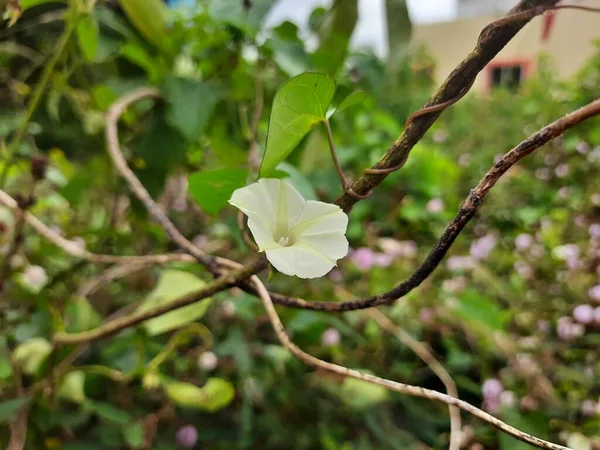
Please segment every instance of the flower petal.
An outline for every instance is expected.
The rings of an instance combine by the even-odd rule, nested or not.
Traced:
[[[259,251],[262,251],[274,249],[281,247],[279,243],[275,242],[273,235],[263,220],[253,214],[254,215],[249,216],[247,223],[250,230],[255,241],[259,248]]]
[[[276,217],[279,200],[279,180],[261,179],[259,181],[234,191],[229,201],[229,203],[238,208],[248,216],[254,216],[262,220],[273,234],[276,224]]]
[[[332,232],[338,232],[345,233],[348,225],[348,216],[336,205],[312,200],[306,202],[301,214],[298,217],[292,229],[295,236],[305,235],[317,233]]]
[[[327,259],[334,262],[347,255],[349,247],[348,241],[343,231],[332,231],[334,232],[312,233],[303,233],[297,238],[296,243],[302,244],[303,246],[307,246]]]
[[[285,274],[291,276],[297,276],[300,278],[315,278],[322,277],[336,265],[308,247],[302,247],[294,245],[290,247],[282,247],[278,249],[265,251],[267,258],[276,269]]]

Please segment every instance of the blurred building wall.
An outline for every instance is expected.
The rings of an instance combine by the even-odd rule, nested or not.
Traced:
[[[600,40],[600,14],[575,10],[557,10],[552,12],[554,19],[544,40],[544,29],[548,27],[548,17],[536,17],[519,33],[479,75],[474,88],[483,93],[491,87],[492,69],[499,66],[522,65],[522,77],[530,76],[535,70],[537,55],[544,52],[550,55],[557,72],[561,77],[568,77],[578,70],[586,60],[592,56],[594,49],[594,40]],[[487,15],[460,19],[450,22],[414,26],[412,41],[413,46],[426,45],[436,61],[436,80],[441,83],[447,76],[474,47],[480,32],[487,24],[502,15]],[[599,7],[599,0],[577,1],[577,4]]]

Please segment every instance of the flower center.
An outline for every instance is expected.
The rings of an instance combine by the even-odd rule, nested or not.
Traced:
[[[280,237],[278,241],[278,242],[281,246],[286,247],[291,245],[291,241],[290,237],[284,236],[286,237]]]

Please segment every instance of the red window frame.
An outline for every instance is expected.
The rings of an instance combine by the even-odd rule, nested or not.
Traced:
[[[486,68],[486,91],[490,92],[492,88],[493,78],[493,71],[497,68],[508,67],[521,66],[521,81],[527,79],[531,72],[533,68],[533,63],[531,59],[521,58],[514,58],[512,59],[507,59],[495,60],[489,63]]]

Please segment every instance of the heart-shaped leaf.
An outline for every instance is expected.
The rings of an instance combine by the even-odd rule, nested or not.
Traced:
[[[268,176],[293,150],[315,125],[322,122],[326,119],[326,113],[335,91],[335,82],[331,77],[320,73],[310,72],[296,76],[282,85],[277,92],[274,99],[268,129],[266,148],[260,171],[262,177]]]
[[[203,210],[207,213],[215,215],[224,207],[234,191],[246,184],[248,173],[247,169],[228,168],[199,172],[189,176],[189,189],[193,197]]]

